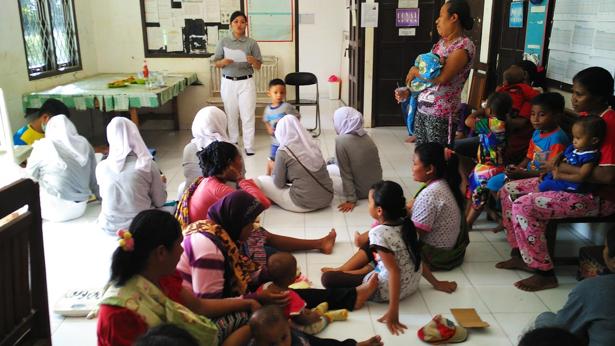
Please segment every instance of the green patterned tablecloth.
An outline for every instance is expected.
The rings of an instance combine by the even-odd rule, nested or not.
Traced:
[[[79,110],[96,109],[95,100],[98,100],[98,108],[107,111],[126,111],[132,108],[150,107],[154,108],[161,106],[175,97],[189,85],[197,81],[196,73],[169,73],[164,79],[166,86],[152,89],[148,89],[145,85],[131,84],[123,88],[108,88],[107,83],[127,78],[133,74],[111,73],[113,74],[99,74],[71,83],[57,86],[51,89],[25,94],[22,98],[24,108],[40,108],[43,102],[50,98],[59,99],[70,108]]]

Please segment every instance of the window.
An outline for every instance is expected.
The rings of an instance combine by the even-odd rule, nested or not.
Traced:
[[[73,0],[18,0],[20,9],[23,36],[27,62],[28,73],[31,80],[74,71],[81,70],[81,63]]]

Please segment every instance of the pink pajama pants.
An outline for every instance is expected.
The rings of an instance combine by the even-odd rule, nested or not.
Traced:
[[[543,271],[553,270],[553,264],[548,252],[545,234],[549,220],[573,217],[604,216],[615,213],[615,203],[601,199],[591,194],[584,194],[552,191],[542,192],[538,191],[539,178],[526,179],[513,181],[506,184],[500,192],[502,211],[502,220],[507,233],[507,239],[512,248],[518,248],[525,263],[531,268]]]

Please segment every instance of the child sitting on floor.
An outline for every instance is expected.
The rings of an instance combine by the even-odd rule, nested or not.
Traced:
[[[46,126],[51,117],[61,114],[63,114],[68,118],[70,118],[69,109],[64,103],[56,99],[47,99],[42,105],[38,112],[26,115],[26,120],[28,123],[18,130],[13,137],[14,145],[31,145],[36,141],[42,138],[44,139]]]
[[[593,170],[597,165],[600,159],[600,153],[599,149],[606,133],[606,125],[602,118],[595,116],[588,116],[577,119],[572,127],[573,142],[556,161],[556,166],[562,161],[574,166],[580,167],[578,174],[568,174],[564,172],[558,172],[555,178],[552,172],[546,174],[539,186],[540,192],[549,191],[563,191],[583,193],[589,191],[590,187],[586,182]]]
[[[336,310],[328,310],[328,305],[325,301],[312,310],[306,308],[306,302],[288,286],[294,283],[297,276],[297,263],[295,258],[292,254],[285,252],[277,252],[269,257],[267,264],[268,273],[272,280],[262,285],[257,291],[258,293],[262,292],[281,293],[288,292],[289,296],[289,301],[284,309],[284,313],[286,317],[291,319],[293,327],[307,334],[314,335],[319,333],[330,323],[334,321],[346,320],[348,316],[348,310],[344,309]]]
[[[473,113],[466,122],[478,134],[479,140],[479,144],[477,156],[477,163],[469,177],[468,193],[472,203],[466,218],[468,227],[471,229],[474,222],[481,213],[489,198],[491,191],[497,192],[501,186],[492,184],[490,185],[492,178],[503,172],[505,168],[504,161],[504,153],[506,141],[506,124],[507,116],[511,110],[512,104],[512,98],[506,93],[494,93],[487,99],[485,111],[486,117],[477,118]]]
[[[273,164],[275,160],[276,153],[279,147],[279,143],[274,135],[277,122],[286,115],[289,114],[299,117],[299,114],[295,107],[290,104],[285,102],[286,89],[286,85],[284,81],[280,79],[274,79],[269,82],[268,96],[271,98],[271,103],[265,107],[264,113],[262,118],[268,133],[272,138],[271,150],[267,167],[267,175],[271,175],[273,168]]]

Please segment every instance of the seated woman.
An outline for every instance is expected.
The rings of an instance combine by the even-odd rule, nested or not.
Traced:
[[[318,144],[314,142],[311,136],[295,116],[286,116],[277,123],[275,134],[280,146],[276,154],[275,163],[272,176],[260,176],[258,180],[262,190],[271,200],[283,209],[293,212],[303,213],[328,207],[333,199],[333,184],[328,172]]]
[[[363,115],[352,107],[342,107],[334,112],[334,126],[337,136],[335,142],[336,163],[328,165],[327,169],[332,179],[335,193],[344,197],[344,202],[338,206],[338,210],[345,212],[352,211],[358,200],[367,198],[371,186],[382,180],[382,170],[377,147],[371,138],[363,128]]]
[[[42,218],[49,221],[60,222],[77,218],[84,214],[90,195],[98,195],[98,186],[95,175],[96,161],[93,148],[85,138],[79,135],[73,123],[64,115],[60,114],[49,119],[46,128],[45,137],[33,143],[33,150],[28,160],[26,169],[31,178],[40,184],[40,197]]]
[[[182,166],[185,179],[185,186],[189,186],[197,178],[203,175],[199,165],[199,160],[197,153],[205,148],[214,141],[230,142],[227,133],[227,116],[223,111],[216,107],[212,106],[208,106],[203,108],[197,112],[192,124],[192,131],[193,139],[184,147]]]
[[[101,161],[96,170],[96,174],[102,199],[101,212],[97,221],[104,231],[113,234],[119,229],[128,227],[133,217],[143,210],[163,207],[167,196],[166,187],[166,179],[154,161],[140,134],[138,129],[134,123],[124,117],[114,117],[107,127],[107,139],[109,143],[109,154],[106,160]]]
[[[98,345],[104,346],[111,345],[116,346],[131,345],[149,329],[163,323],[173,324],[189,332],[202,345],[237,345],[246,343],[250,336],[249,328],[246,324],[249,317],[247,312],[256,310],[261,307],[255,300],[210,300],[197,298],[191,291],[182,287],[181,280],[175,268],[183,252],[181,244],[183,238],[179,224],[170,214],[159,210],[145,210],[136,216],[130,225],[130,229],[119,231],[119,245],[112,257],[110,286],[105,292],[101,301],[98,319],[97,333]]]
[[[594,168],[587,182],[601,185],[592,194],[584,194],[561,191],[539,191],[540,178],[534,178],[512,181],[506,184],[501,193],[503,223],[507,230],[507,240],[511,247],[511,258],[496,265],[498,269],[517,269],[531,271],[534,275],[514,283],[515,287],[525,291],[537,291],[557,287],[558,281],[554,271],[554,265],[545,242],[545,234],[549,220],[574,217],[607,216],[615,213],[615,196],[613,184],[615,184],[615,111],[611,107],[615,106],[614,87],[614,79],[610,72],[600,67],[591,67],[578,72],[573,79],[572,105],[575,111],[581,115],[591,114],[600,116],[606,124],[606,136],[601,146],[598,167]],[[581,175],[581,168],[563,162],[556,164],[552,161],[545,164],[555,179],[569,180],[573,178],[578,179]]]
[[[258,187],[252,179],[246,179],[243,174],[243,159],[236,146],[225,142],[214,142],[198,153],[203,177],[196,179],[186,190],[180,200],[176,216],[183,228],[190,223],[205,219],[211,206],[225,196],[239,189],[243,190],[259,200],[264,207],[268,208],[271,204],[269,200]],[[263,249],[265,244],[276,249],[287,251],[309,250],[316,249],[327,254],[331,253],[335,242],[336,234],[333,229],[327,236],[319,239],[307,240],[287,237],[270,233],[260,226],[251,234],[247,243],[250,256],[253,260],[262,265],[266,264],[266,254]]]
[[[207,219],[194,222],[184,229],[185,238],[183,244],[185,251],[181,258],[177,267],[182,276],[184,287],[191,289],[198,297],[217,298],[238,297],[253,298],[264,304],[288,304],[288,293],[274,293],[266,291],[258,293],[250,293],[262,284],[269,281],[264,270],[248,256],[243,256],[240,249],[254,228],[254,222],[265,207],[254,197],[243,191],[236,191],[227,195],[210,207]],[[313,308],[324,301],[328,302],[330,309],[344,309],[352,310],[361,308],[377,287],[377,281],[367,283],[351,289],[332,289],[328,290],[310,289],[297,289],[296,291],[307,304],[307,308]]]

